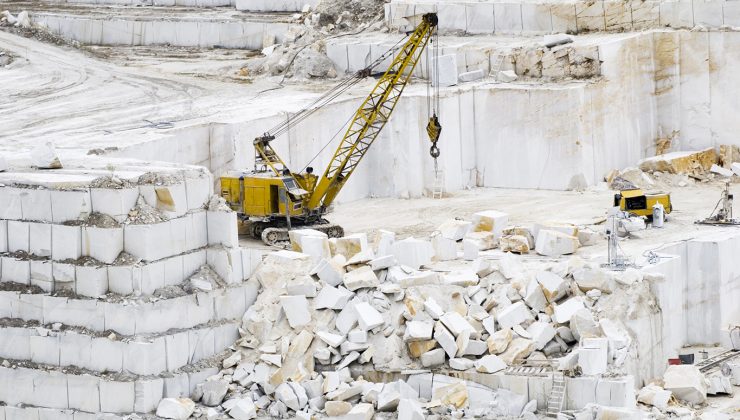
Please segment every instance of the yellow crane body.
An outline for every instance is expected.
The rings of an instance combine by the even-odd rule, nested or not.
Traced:
[[[394,57],[388,68],[380,77],[371,92],[364,100],[353,116],[347,129],[322,176],[313,175],[313,168],[307,167],[304,173],[292,173],[270,144],[276,137],[270,132],[254,140],[255,156],[255,171],[230,171],[221,177],[221,195],[232,209],[238,212],[241,219],[250,222],[250,234],[270,244],[287,240],[287,231],[294,225],[306,226],[326,232],[331,237],[343,236],[344,232],[341,227],[330,224],[323,216],[350,177],[389,119],[422,54],[437,27],[437,17],[434,13],[424,14],[420,24],[408,35],[408,39]],[[436,145],[441,127],[435,114],[428,127],[433,145],[432,156],[436,158],[439,153]],[[351,82],[355,83],[371,74],[369,68],[355,74]]]

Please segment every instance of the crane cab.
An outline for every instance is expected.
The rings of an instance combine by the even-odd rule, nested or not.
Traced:
[[[232,171],[221,177],[221,196],[225,199],[227,204],[243,218],[268,220],[275,217],[295,217],[304,215],[304,199],[308,194],[291,175],[277,176],[270,172],[250,172]]]

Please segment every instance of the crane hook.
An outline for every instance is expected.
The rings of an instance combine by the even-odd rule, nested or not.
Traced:
[[[441,134],[442,127],[435,112],[430,118],[426,128],[429,138],[433,145],[430,148],[430,156],[434,158],[435,175],[437,172],[437,159],[440,155],[440,151],[438,147],[437,148],[437,143]]]

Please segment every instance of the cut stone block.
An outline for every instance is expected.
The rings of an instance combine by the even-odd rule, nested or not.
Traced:
[[[52,225],[43,223],[29,223],[29,235],[30,239],[29,244],[29,253],[42,257],[50,257],[51,255],[52,242],[51,237]]]
[[[575,252],[580,247],[580,242],[576,236],[570,236],[554,230],[543,229],[538,232],[535,248],[537,253],[544,256],[557,256],[571,254]]]
[[[456,85],[458,83],[457,56],[453,53],[448,55],[444,55],[432,58],[432,66],[439,70],[432,73],[432,86],[445,87]]]
[[[481,69],[477,69],[479,70],[469,71],[471,72],[460,73],[458,77],[460,82],[470,82],[479,80],[484,78],[485,74],[483,70]]]
[[[447,238],[440,234],[436,232],[432,237],[431,241],[434,252],[434,256],[436,260],[441,261],[446,261],[453,260],[457,258],[457,241]]]
[[[229,211],[207,211],[206,214],[208,231],[208,245],[221,245],[227,247],[238,247],[238,233],[237,216],[235,212]]]
[[[79,226],[70,226],[53,224],[51,227],[51,256],[54,261],[75,260],[82,256],[82,228]]]
[[[595,289],[605,293],[611,293],[616,287],[614,277],[611,272],[597,267],[584,267],[573,272],[573,277],[580,289],[585,292]]]
[[[308,308],[308,302],[305,296],[281,296],[280,299],[283,310],[285,313],[291,328],[298,328],[309,324],[311,320],[311,315]]]
[[[139,194],[139,190],[137,186],[130,188],[113,189],[95,188],[91,188],[90,193],[91,207],[92,211],[108,215],[120,222],[124,221],[128,216],[131,209],[135,207]]]
[[[367,240],[367,236],[364,234],[353,234],[355,235],[350,235],[340,238],[334,238],[330,239],[330,247],[333,255],[342,255],[348,260],[354,256],[354,255],[363,251],[370,251]]]
[[[290,242],[293,251],[300,252],[310,255],[314,261],[319,261],[322,259],[331,257],[331,253],[327,234],[313,229],[298,229],[289,231]]]
[[[101,262],[108,264],[113,263],[118,256],[123,251],[124,243],[124,232],[122,228],[101,228],[89,226],[85,226],[82,230],[82,255],[91,257]]]
[[[423,265],[431,263],[434,252],[431,243],[427,241],[412,238],[408,238],[403,240],[394,242],[392,249],[393,254],[399,263],[418,270]]]
[[[529,281],[527,286],[524,298],[525,303],[531,308],[539,312],[544,312],[547,306],[548,302],[539,283],[535,278]]]
[[[7,220],[7,236],[8,242],[7,247],[9,252],[18,252],[20,251],[28,253],[30,249],[30,223],[22,221]]]
[[[499,211],[491,210],[474,213],[472,217],[473,231],[477,232],[484,231],[493,232],[496,239],[501,237],[508,222],[508,214]]]
[[[392,246],[395,241],[395,233],[390,231],[382,230],[378,231],[379,237],[377,245],[377,251],[376,255],[379,257],[387,256],[392,254]]]

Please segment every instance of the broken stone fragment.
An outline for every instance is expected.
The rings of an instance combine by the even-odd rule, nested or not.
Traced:
[[[201,385],[202,396],[200,399],[201,403],[210,407],[214,407],[221,404],[228,390],[228,383],[225,381],[217,380],[215,381],[208,381],[202,384]]]
[[[527,285],[526,292],[524,298],[525,303],[531,308],[539,312],[544,312],[547,306],[548,302],[539,283],[536,279],[531,279]]]
[[[333,286],[337,286],[343,283],[344,270],[341,265],[332,260],[322,259],[315,268],[311,270],[311,274],[315,274],[325,283]]]
[[[62,165],[53,143],[48,141],[41,143],[32,149],[30,153],[31,160],[33,165],[40,169],[61,169]]]
[[[580,290],[585,292],[596,289],[606,293],[611,293],[615,288],[615,283],[613,273],[598,267],[586,266],[585,267],[578,269],[573,272],[573,277]]]
[[[333,417],[340,416],[347,414],[351,410],[352,406],[351,404],[345,401],[327,401],[325,404],[325,409],[326,415]]]
[[[325,285],[319,292],[317,296],[313,301],[314,305],[314,309],[330,309],[339,310],[345,307],[350,300],[355,294],[342,286],[337,287],[333,287],[329,285]]]
[[[422,341],[413,341],[407,343],[408,350],[410,355],[415,358],[420,358],[422,354],[436,347],[437,341],[433,339],[432,340]],[[454,343],[454,338],[452,338],[452,339]]]
[[[315,297],[317,292],[316,282],[312,278],[308,276],[302,276],[287,283],[286,288],[288,295],[303,295],[307,297]]]
[[[451,272],[444,275],[443,282],[444,284],[465,287],[479,284],[479,277],[475,272],[471,271],[454,271],[456,272]]]
[[[229,415],[233,418],[237,420],[248,420],[253,419],[257,417],[257,409],[255,405],[251,399],[247,398],[242,398],[237,401],[228,411]]]
[[[474,368],[475,363],[474,361],[466,358],[454,358],[449,360],[449,364],[451,369],[463,371]]]
[[[555,230],[542,229],[538,232],[535,248],[536,252],[541,255],[553,257],[575,253],[580,246],[580,242],[576,236],[571,236]]]
[[[348,290],[353,291],[363,288],[373,288],[379,286],[380,282],[374,271],[368,266],[363,266],[355,270],[349,272],[344,275],[344,285]]]
[[[289,408],[295,411],[301,410],[308,402],[308,398],[304,388],[298,384],[291,382],[287,382],[279,385],[275,390],[275,398],[284,404]]]
[[[368,336],[367,331],[359,329],[354,329],[349,332],[347,336],[347,340],[353,343],[363,344],[367,342]]]
[[[438,401],[444,405],[451,405],[456,408],[460,408],[468,404],[468,390],[465,382],[457,382],[452,384],[441,386],[433,390],[432,399]]]
[[[373,329],[379,326],[383,325],[384,321],[380,313],[366,302],[359,302],[354,305],[354,310],[357,316],[357,320],[360,328],[366,331]]]
[[[518,77],[516,73],[512,70],[507,70],[503,71],[499,71],[496,76],[496,80],[500,82],[506,83],[515,81]]]
[[[570,320],[570,330],[574,338],[579,341],[583,338],[594,337],[598,337],[602,335],[600,326],[596,322],[592,314],[589,310],[584,308],[585,309],[580,309],[573,313]]]
[[[706,403],[708,382],[704,376],[695,365],[670,365],[666,370],[663,377],[664,385],[664,389],[673,393],[679,399],[694,404],[701,404]]]
[[[532,340],[535,342],[535,350],[542,350],[548,342],[554,338],[556,334],[555,330],[550,323],[535,321],[527,328],[527,332],[531,335]]]
[[[238,352],[235,352],[225,359],[222,363],[223,368],[229,368],[237,365],[240,361],[242,357],[242,355],[240,351],[236,351]]]
[[[443,315],[440,318],[441,323],[453,334],[457,336],[464,331],[470,332],[474,332],[475,330],[471,324],[462,316],[456,312],[448,312]]]
[[[481,373],[495,373],[504,369],[508,366],[499,356],[493,355],[486,355],[479,359],[474,363],[476,370]]]
[[[639,392],[637,398],[638,402],[656,407],[662,411],[668,409],[668,404],[672,395],[672,392],[666,390],[659,386],[651,384],[642,388]]]
[[[414,399],[404,398],[399,401],[398,407],[398,420],[425,420],[424,412],[420,404]]]
[[[499,248],[500,248],[502,252],[510,252],[520,254],[527,254],[530,250],[529,242],[526,237],[518,235],[506,235],[501,237],[499,244]]]
[[[311,315],[308,308],[308,302],[305,296],[300,295],[298,296],[281,296],[280,301],[284,312],[292,329],[308,325],[311,321]]]
[[[454,358],[456,355],[458,350],[456,341],[455,337],[444,325],[440,320],[435,325],[434,338],[440,345],[445,351],[450,358]]]
[[[157,407],[156,414],[158,417],[177,420],[184,420],[188,418],[193,414],[195,407],[195,403],[188,398],[164,398],[159,403]]]
[[[433,334],[433,325],[431,322],[417,321],[411,321],[406,323],[406,329],[404,333],[404,341],[408,342],[411,341],[426,341],[431,339]]]
[[[421,360],[422,366],[427,367],[431,367],[438,366],[444,364],[445,358],[445,351],[441,348],[436,348],[438,349],[431,350],[421,355]]]
[[[470,232],[466,234],[463,240],[464,250],[466,246],[472,246],[475,250],[480,251],[484,251],[492,249],[496,247],[497,243],[497,238],[493,232],[485,231],[479,231],[475,232]],[[470,260],[473,260],[478,257],[476,256]]]
[[[499,325],[503,328],[510,328],[516,325],[518,325],[525,321],[533,320],[533,317],[531,313],[524,303],[520,302],[516,302],[498,311],[496,317]]]
[[[444,238],[449,239],[454,241],[458,241],[462,240],[466,233],[470,231],[472,227],[472,223],[468,221],[460,220],[456,219],[452,219],[445,222],[440,225],[437,230]]]
[[[494,354],[500,354],[505,351],[512,340],[513,335],[510,329],[506,328],[506,329],[499,330],[492,334],[487,340],[487,344],[489,353]]]
[[[561,304],[554,304],[554,309],[553,320],[557,323],[569,323],[574,313],[580,310],[585,308],[582,298],[578,297],[574,297],[567,300]]]
[[[430,297],[425,300],[424,304],[424,308],[425,312],[431,316],[435,320],[439,319],[444,313],[444,311],[440,305],[431,297]]]
[[[688,174],[701,174],[709,170],[718,160],[714,147],[710,147],[699,151],[683,151],[667,153],[644,159],[639,163],[639,167],[642,171],[649,172],[653,172],[657,171],[675,174],[683,173]]]
[[[501,359],[508,365],[517,364],[523,362],[534,350],[535,345],[532,340],[521,338],[513,339],[505,351],[500,355]]]
[[[369,263],[372,270],[376,271],[388,268],[397,264],[396,258],[392,255],[385,255],[376,258],[370,261]]]
[[[328,332],[324,331],[320,331],[316,333],[317,337],[330,346],[334,348],[338,347],[345,341],[345,337],[341,335]]]

